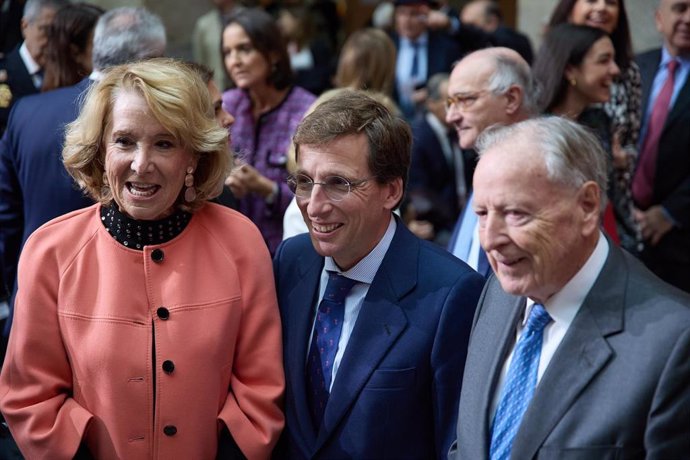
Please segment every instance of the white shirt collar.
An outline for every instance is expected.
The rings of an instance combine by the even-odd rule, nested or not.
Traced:
[[[391,243],[397,227],[396,219],[391,215],[390,221],[387,229],[383,236],[374,249],[354,266],[343,273],[331,257],[325,257],[324,269],[328,271],[333,271],[342,273],[342,275],[355,280],[361,283],[371,284]]]
[[[659,68],[663,68],[672,60],[677,60],[681,66],[690,65],[690,56],[685,55],[685,56],[681,55],[674,57],[671,55],[665,46],[662,46],[661,59],[659,63]]]
[[[545,303],[544,307],[555,322],[568,325],[572,322],[584,300],[593,286],[601,271],[607,259],[609,250],[609,243],[600,231],[598,241],[593,252],[585,263],[581,268],[566,284],[562,289],[555,294]],[[528,297],[525,313],[523,320],[523,326],[525,325],[530,313],[532,306],[536,303]]]
[[[414,41],[406,37],[401,36],[400,41],[401,45],[407,47],[412,48],[412,44],[413,42],[423,47],[427,45],[428,41],[428,32],[426,31],[419,36]]]
[[[40,66],[36,62],[32,57],[29,52],[25,42],[23,42],[19,50],[19,53],[22,60],[29,74],[29,75],[33,75],[41,70]]]

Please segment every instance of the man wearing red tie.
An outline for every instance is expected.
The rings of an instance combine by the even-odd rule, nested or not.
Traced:
[[[690,293],[690,77],[690,0],[659,0],[655,15],[657,28],[664,38],[663,48],[640,54],[636,59],[641,71],[643,90],[642,126],[639,156],[632,189],[636,207],[634,214],[646,243],[642,258],[646,265],[664,280]]]

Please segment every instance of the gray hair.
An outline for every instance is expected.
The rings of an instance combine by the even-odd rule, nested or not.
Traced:
[[[111,66],[119,65],[153,57],[161,57],[165,53],[166,41],[165,29],[161,19],[144,8],[123,7],[114,9],[101,16],[94,31],[93,48],[93,66],[95,70],[103,70]]]
[[[429,101],[438,101],[441,99],[445,99],[446,95],[440,92],[440,88],[443,83],[448,81],[449,77],[449,73],[437,73],[432,76],[429,79],[426,86]]]
[[[492,53],[495,65],[495,69],[489,78],[488,85],[488,89],[495,94],[505,94],[511,86],[516,85],[523,89],[522,110],[529,114],[533,114],[537,112],[537,86],[533,78],[529,65],[525,62],[519,61],[498,53]]]
[[[30,23],[36,20],[40,15],[42,10],[46,8],[51,8],[56,11],[60,8],[69,4],[69,0],[27,0],[23,10],[23,19]]]
[[[477,153],[481,157],[485,152],[493,147],[510,141],[511,146],[517,138],[528,140],[543,157],[549,180],[576,189],[582,186],[585,182],[595,181],[601,190],[601,211],[606,207],[607,175],[607,156],[596,136],[588,129],[577,123],[562,117],[547,116],[531,119],[507,126],[495,125],[483,131],[478,138],[476,144]],[[529,152],[514,149],[514,161],[520,161],[519,156],[532,152],[531,148]]]

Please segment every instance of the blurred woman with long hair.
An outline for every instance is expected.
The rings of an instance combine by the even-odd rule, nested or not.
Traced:
[[[46,48],[46,55],[45,72],[41,91],[47,91],[62,87],[74,85],[90,74],[92,70],[92,58],[91,54],[94,28],[99,17],[104,13],[103,9],[97,6],[85,3],[78,3],[65,6],[58,11],[48,31],[48,42]]]

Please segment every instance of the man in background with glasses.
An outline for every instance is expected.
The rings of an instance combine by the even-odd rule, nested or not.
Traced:
[[[529,118],[535,111],[536,97],[532,76],[528,63],[516,52],[508,48],[496,47],[477,51],[468,55],[456,64],[450,76],[448,87],[448,97],[446,103],[446,122],[455,128],[461,149],[474,149],[477,137],[488,127],[495,124],[510,125]],[[472,210],[472,195],[470,195],[464,209],[457,222],[447,249],[454,255],[467,263],[486,278],[492,273],[485,253],[479,243],[477,217]]]
[[[319,105],[299,126],[295,135],[297,169],[288,181],[310,232],[285,240],[275,253],[274,266],[283,326],[286,385],[286,427],[278,452],[278,458],[443,458],[454,436],[457,403],[472,317],[483,283],[482,277],[438,247],[413,236],[393,213],[403,197],[410,163],[411,133],[406,123],[390,114],[386,108],[363,93],[347,91]]]

